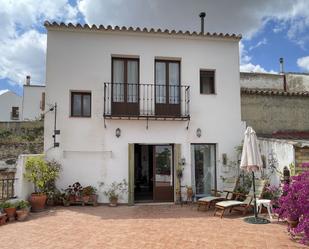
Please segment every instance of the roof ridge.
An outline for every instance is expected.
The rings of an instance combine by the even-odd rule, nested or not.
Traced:
[[[193,31],[192,32],[188,31],[189,30],[185,31],[180,30],[176,31],[174,28],[173,30],[165,29],[163,30],[159,28],[157,29],[153,28],[149,28],[143,27],[145,28],[135,27],[135,28],[131,26],[129,27],[124,26],[120,27],[121,26],[115,25],[114,27],[110,25],[105,26],[103,25],[98,25],[98,26],[94,24],[90,25],[86,23],[82,24],[78,23],[74,24],[70,22],[66,24],[67,23],[61,22],[60,23],[53,21],[55,22],[44,21],[44,25],[47,29],[50,27],[58,28],[79,29],[97,30],[120,31],[138,32],[147,33],[164,34],[175,35],[186,35],[193,36],[208,37],[212,37],[227,38],[240,40],[243,36],[241,34],[235,35],[237,34],[221,33],[215,33],[217,32],[212,33],[208,32],[204,33]]]

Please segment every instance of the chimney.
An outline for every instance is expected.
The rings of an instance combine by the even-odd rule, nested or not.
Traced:
[[[31,79],[30,75],[27,75],[26,78],[26,85],[30,85],[30,79]]]
[[[205,12],[201,12],[199,15],[199,16],[201,19],[201,34],[204,34],[204,18],[206,17],[206,13]]]
[[[282,57],[279,59],[280,67],[280,73],[283,74],[284,72],[284,60]]]
[[[287,83],[286,76],[284,72],[284,59],[282,57],[279,59],[280,67],[280,73],[283,77],[283,91],[286,92],[287,90]]]

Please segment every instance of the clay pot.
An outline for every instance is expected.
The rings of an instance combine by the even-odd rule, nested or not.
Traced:
[[[188,200],[192,200],[193,194],[193,189],[191,188],[187,188],[187,198]]]
[[[117,197],[113,197],[111,198],[110,199],[110,204],[108,204],[112,207],[116,207],[118,203],[118,198]]]
[[[3,213],[5,214],[1,213],[0,214],[0,225],[4,225],[6,222],[7,218],[7,214]]]
[[[83,196],[83,198],[82,196],[83,202],[88,203],[90,199],[90,197],[88,194],[87,196]]]
[[[31,205],[31,211],[36,212],[43,211],[45,208],[45,204],[47,199],[47,195],[42,193],[34,193],[30,195],[29,201]]]
[[[16,208],[14,207],[10,207],[12,208],[4,208],[4,211],[7,215],[10,221],[11,221],[15,220],[16,212]]]
[[[288,222],[290,227],[293,228],[297,227],[298,223],[299,223],[299,219],[298,218],[296,219],[297,218],[288,217],[287,219],[287,223]]]
[[[27,209],[21,209],[16,211],[17,216],[17,220],[19,221],[23,221],[27,218],[29,214],[29,210]]]

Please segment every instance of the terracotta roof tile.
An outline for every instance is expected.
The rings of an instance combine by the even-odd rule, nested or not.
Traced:
[[[122,26],[121,28],[118,26],[113,27],[110,25],[107,26],[101,25],[98,26],[93,24],[94,25],[88,26],[90,25],[86,24],[83,25],[79,23],[74,25],[75,24],[70,23],[66,24],[62,22],[61,23],[45,21],[44,25],[47,29],[51,28],[74,29],[92,30],[111,31],[123,31],[136,32],[145,33],[160,34],[177,35],[181,35],[201,37],[206,37],[223,38],[239,40],[243,37],[240,34],[236,35],[237,34],[209,33],[209,32],[202,34],[203,33],[198,33],[195,31],[192,32],[188,31],[179,31],[165,29],[163,32],[159,27],[159,29],[149,28],[151,29],[137,27],[137,28]]]
[[[272,90],[264,89],[266,90],[259,89],[241,88],[241,92],[242,94],[257,95],[269,95],[274,96],[272,95],[281,96],[298,96],[309,97],[309,91],[286,91],[286,92],[282,90]]]

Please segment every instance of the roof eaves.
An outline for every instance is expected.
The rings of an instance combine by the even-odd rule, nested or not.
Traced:
[[[138,33],[158,34],[173,35],[180,35],[200,37],[206,37],[221,38],[237,40],[239,41],[242,37],[241,34],[235,35],[237,34],[231,34],[225,33],[227,34],[219,33],[212,33],[208,32],[203,34],[202,33],[198,33],[195,31],[192,32],[188,31],[184,31],[186,32],[179,30],[180,31],[164,29],[164,31],[159,28],[159,29],[150,28],[150,29],[146,28],[142,28],[136,27],[137,28],[122,26],[123,27],[117,26],[113,27],[110,25],[106,26],[106,27],[102,25],[96,26],[95,24],[91,25],[85,24],[83,25],[79,23],[75,24],[75,25],[71,23],[66,24],[62,22],[61,23],[45,21],[44,24],[47,30],[51,28],[69,29],[76,30],[80,29],[84,30],[101,31],[122,31]]]

